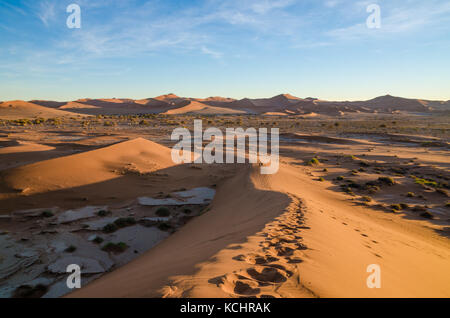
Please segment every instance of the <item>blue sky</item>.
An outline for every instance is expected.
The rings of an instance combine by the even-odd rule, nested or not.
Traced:
[[[450,0],[374,0],[362,1],[340,0],[130,0],[0,0],[0,100],[25,99],[73,100],[86,97],[93,98],[112,97],[145,98],[171,92],[183,96],[206,97],[210,96],[245,97],[268,97],[283,93],[289,93],[301,97],[316,97],[333,100],[360,100],[387,94],[399,96],[430,99],[450,100]],[[377,3],[381,9],[381,29],[370,29],[366,27],[367,5]],[[81,7],[82,29],[68,29],[66,7],[72,3]]]

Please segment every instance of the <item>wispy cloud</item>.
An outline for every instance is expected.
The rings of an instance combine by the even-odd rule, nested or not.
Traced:
[[[40,7],[37,14],[38,18],[47,26],[49,26],[50,21],[55,18],[55,3],[51,1],[43,1],[41,2],[40,3]]]
[[[222,53],[212,50],[204,46],[201,49],[202,53],[203,53],[212,57],[216,59],[220,59],[223,55]]]
[[[367,28],[365,20],[359,23],[348,26],[327,31],[326,35],[336,40],[342,41],[357,40],[363,37],[382,36],[386,36],[411,32],[425,28],[434,24],[441,24],[450,21],[450,2],[429,0],[425,2],[419,1],[412,1],[404,2],[399,6],[397,2],[395,6],[390,3],[381,4],[381,21],[382,27],[376,30]],[[366,6],[372,2],[369,1],[360,1],[354,5],[365,11]]]

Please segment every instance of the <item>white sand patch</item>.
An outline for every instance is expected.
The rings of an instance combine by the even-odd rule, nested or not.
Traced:
[[[102,210],[107,210],[107,206],[102,206],[98,207],[92,206],[87,206],[82,208],[74,210],[69,210],[59,215],[57,219],[59,223],[68,223],[83,219],[91,218],[96,216],[96,212],[97,213]]]
[[[138,198],[139,204],[148,206],[177,205],[194,205],[207,204],[213,199],[215,194],[215,190],[208,188],[204,187],[200,187],[185,191],[171,193],[175,198],[156,199],[149,197],[142,197]]]

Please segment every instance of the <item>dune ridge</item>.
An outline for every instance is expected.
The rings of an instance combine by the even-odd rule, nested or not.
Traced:
[[[47,192],[67,188],[71,188],[88,184],[96,183],[120,177],[116,170],[121,168],[128,163],[133,162],[133,167],[138,170],[144,172],[156,171],[174,165],[171,158],[169,149],[158,144],[142,138],[119,143],[111,146],[73,155],[47,160],[1,172],[0,176],[4,184],[15,190],[19,190],[28,194]],[[69,174],[67,169],[71,169]]]
[[[282,94],[269,98],[245,98],[238,100],[232,98],[216,96],[216,97],[201,98],[181,97],[171,93],[155,97],[135,100],[126,98],[82,99],[71,102],[59,102],[38,100],[29,102],[19,101],[4,102],[0,104],[0,118],[9,119],[36,117],[52,117],[72,115],[76,114],[91,115],[156,114],[180,115],[185,114],[263,114],[308,115],[341,116],[346,113],[386,113],[407,112],[416,113],[445,112],[450,110],[450,101],[432,101],[420,99],[409,99],[387,95],[364,101],[328,101],[310,97],[301,98],[288,94]],[[6,105],[12,105],[9,109]],[[68,112],[60,112],[64,109]]]

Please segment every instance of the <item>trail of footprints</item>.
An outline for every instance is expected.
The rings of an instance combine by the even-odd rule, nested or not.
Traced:
[[[302,262],[302,252],[307,247],[301,242],[303,238],[297,234],[303,229],[309,229],[303,225],[303,221],[302,202],[298,197],[292,196],[293,201],[283,214],[267,225],[262,232],[257,235],[263,238],[256,253],[240,254],[233,257],[234,260],[248,264],[246,268],[238,271],[214,278],[209,280],[210,283],[215,285],[233,297],[279,297],[278,289],[290,278],[294,275],[298,275],[297,264]]]

